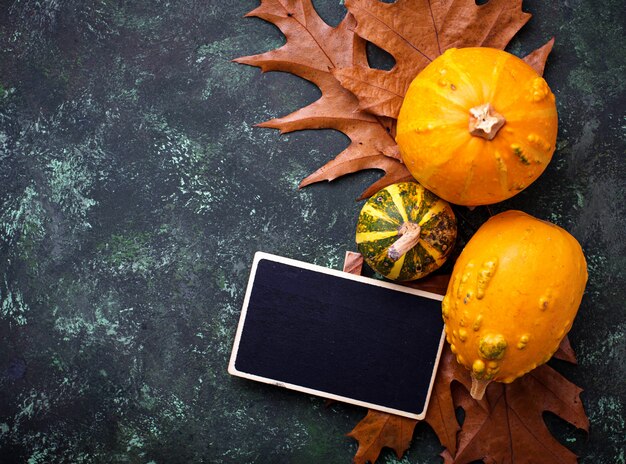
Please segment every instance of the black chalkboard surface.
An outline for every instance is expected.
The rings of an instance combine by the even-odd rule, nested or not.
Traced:
[[[444,340],[441,313],[442,296],[264,253],[258,252],[255,256],[228,370],[234,375],[416,419],[424,418]]]

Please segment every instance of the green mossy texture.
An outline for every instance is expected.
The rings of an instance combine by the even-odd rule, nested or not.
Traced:
[[[8,0],[0,14],[0,463],[347,463],[356,452],[356,443],[345,436],[366,412],[359,408],[336,404],[326,408],[324,400],[228,376],[226,369],[253,253],[261,250],[340,269],[345,250],[355,250],[354,233],[361,204],[354,200],[379,174],[369,172],[298,190],[299,181],[341,151],[348,141],[334,131],[309,131],[283,135],[253,125],[289,113],[316,99],[320,92],[308,82],[284,73],[261,74],[258,69],[232,63],[231,59],[276,48],[285,42],[278,30],[261,20],[241,18],[258,4],[254,1],[146,0]],[[624,295],[625,166],[624,15],[623,0],[548,2],[524,1],[524,8],[535,16],[509,47],[521,56],[556,35],[556,44],[545,74],[557,97],[560,120],[559,145],[552,163],[536,183],[509,201],[486,208],[457,208],[461,246],[489,215],[514,207],[563,226],[579,239],[588,258],[590,281],[570,338],[579,358],[579,366],[554,365],[584,391],[582,397],[592,425],[589,437],[552,417],[546,418],[556,437],[588,463],[624,463],[625,346]],[[426,425],[418,425],[411,448],[402,460],[385,450],[379,463],[438,463],[439,442]],[[323,17],[335,25],[345,12],[341,1],[314,1]]]

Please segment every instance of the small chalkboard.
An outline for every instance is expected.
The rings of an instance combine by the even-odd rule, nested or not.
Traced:
[[[442,296],[382,281],[259,252],[255,255],[228,370],[233,375],[416,419],[424,418],[444,340],[441,307]]]

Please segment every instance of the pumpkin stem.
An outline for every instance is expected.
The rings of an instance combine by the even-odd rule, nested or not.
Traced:
[[[471,378],[472,382],[470,394],[475,400],[480,401],[483,397],[486,390],[488,386],[491,382],[491,380],[482,380],[476,379],[473,375]]]
[[[485,104],[474,107],[470,109],[469,126],[470,135],[482,137],[488,140],[492,140],[496,135],[500,128],[505,124],[506,120],[501,114],[497,113],[490,103],[485,103]]]
[[[419,224],[410,222],[404,222],[398,231],[400,237],[388,250],[387,254],[390,260],[396,261],[405,254],[418,243],[420,238],[421,228]]]

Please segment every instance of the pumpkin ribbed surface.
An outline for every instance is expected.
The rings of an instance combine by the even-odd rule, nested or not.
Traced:
[[[399,113],[396,138],[404,163],[415,179],[438,196],[452,203],[472,206],[496,203],[511,197],[530,185],[545,170],[555,150],[558,120],[554,96],[544,79],[522,60],[504,51],[481,47],[448,50],[423,69],[410,85]]]
[[[356,234],[357,249],[363,256],[366,263],[379,273],[391,280],[405,281],[420,278],[440,267],[444,263],[454,244],[456,237],[456,219],[449,204],[415,182],[401,182],[382,189],[371,197],[364,205],[359,216]],[[394,256],[394,244],[398,244],[404,233],[418,233],[411,248],[400,256]]]

